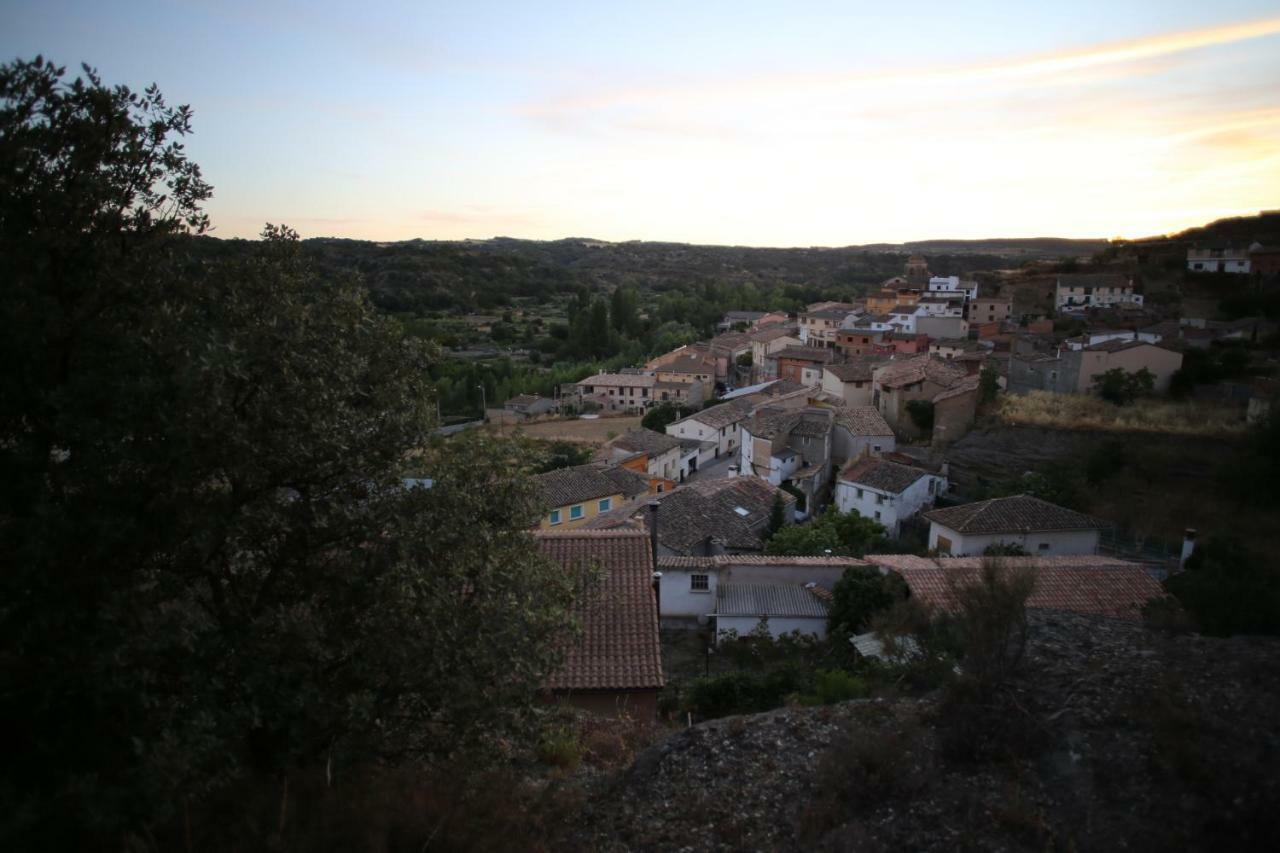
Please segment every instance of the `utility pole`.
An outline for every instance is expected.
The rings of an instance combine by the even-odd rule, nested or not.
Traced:
[[[487,419],[487,404],[485,390],[483,384],[478,384],[476,387],[481,391],[482,399],[482,411],[481,422],[484,423]]]

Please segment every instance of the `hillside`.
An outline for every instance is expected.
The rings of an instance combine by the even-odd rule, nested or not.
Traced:
[[[639,850],[814,850],[847,851],[932,850],[1268,850],[1280,826],[1280,778],[1272,771],[1280,746],[1280,641],[1240,638],[1221,640],[1159,634],[1130,623],[1058,613],[1035,613],[1025,670],[1002,700],[947,706],[939,693],[917,698],[889,698],[715,720],[678,732],[640,755],[628,771],[604,785],[584,804],[571,845],[576,849]]]

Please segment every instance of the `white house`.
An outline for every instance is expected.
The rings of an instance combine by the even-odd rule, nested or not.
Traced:
[[[692,439],[715,444],[715,458],[728,454],[735,454],[740,443],[740,423],[748,417],[755,402],[744,398],[708,408],[668,425],[665,430],[667,434],[683,439]]]
[[[1128,305],[1139,307],[1143,305],[1143,295],[1134,292],[1131,279],[1124,275],[1113,273],[1067,274],[1058,276],[1055,291],[1055,304],[1059,312],[1082,311],[1086,309]]]
[[[892,537],[899,536],[901,522],[933,503],[937,495],[944,493],[947,487],[946,478],[918,468],[868,456],[855,461],[839,475],[836,488],[836,503],[841,512],[852,513],[880,522]]]
[[[721,583],[717,588],[715,602],[715,635],[718,643],[730,630],[740,636],[752,633],[763,623],[772,637],[776,638],[795,632],[823,639],[826,635],[829,604],[829,590],[816,588],[816,585],[736,583]]]
[[[978,294],[978,283],[974,281],[963,281],[957,276],[934,276],[929,279],[928,291],[935,293],[959,293],[969,300],[976,299]]]
[[[982,501],[928,511],[922,516],[930,521],[929,548],[942,554],[956,556],[981,556],[991,545],[1017,545],[1032,556],[1096,554],[1101,530],[1108,526],[1099,519],[1026,495]]]
[[[1187,251],[1187,270],[1195,272],[1217,272],[1246,274],[1250,272],[1249,250],[1230,247],[1214,247],[1210,248],[1192,248]]]
[[[701,620],[704,624],[716,615],[718,590],[722,583],[776,585],[804,588],[807,583],[830,591],[848,567],[868,565],[863,560],[847,557],[792,557],[746,554],[725,554],[714,556],[660,556],[658,560],[660,612],[664,626],[696,628]],[[756,614],[748,631],[758,623],[760,614]]]

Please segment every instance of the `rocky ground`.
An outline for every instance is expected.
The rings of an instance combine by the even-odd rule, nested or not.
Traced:
[[[1242,638],[1222,640],[1154,633],[1134,624],[1065,614],[1036,614],[1024,671],[998,693],[936,692],[714,720],[677,732],[641,753],[627,770],[598,781],[576,815],[567,848],[613,851],[642,850],[1233,850],[1270,849],[1280,835],[1280,705],[1280,641]]]

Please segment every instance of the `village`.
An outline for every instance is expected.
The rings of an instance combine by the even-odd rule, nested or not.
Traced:
[[[917,255],[863,300],[814,303],[794,317],[782,312],[729,311],[712,339],[675,348],[636,367],[594,375],[560,389],[554,398],[519,395],[487,415],[510,430],[542,424],[553,430],[562,413],[630,427],[604,433],[591,462],[537,475],[547,511],[537,533],[545,549],[565,560],[598,560],[618,595],[602,597],[600,613],[583,604],[586,631],[556,687],[560,696],[596,711],[653,716],[672,664],[662,656],[743,636],[827,638],[833,592],[848,569],[870,569],[902,577],[910,597],[944,608],[955,584],[995,558],[1034,573],[1038,583],[1026,606],[1141,621],[1144,609],[1167,596],[1161,583],[1183,569],[1198,545],[1192,517],[1178,542],[1159,555],[1122,552],[1107,535],[1116,524],[1026,493],[975,500],[949,479],[949,450],[998,399],[1024,397],[1099,398],[1130,387],[1149,397],[1167,396],[1188,351],[1274,336],[1275,324],[1257,317],[1228,322],[1190,315],[1172,319],[1148,308],[1130,276],[1114,273],[1058,273],[1045,297],[1054,307],[1049,314],[1018,314],[1012,296],[985,292],[975,280],[930,275],[926,259]],[[885,554],[811,545],[799,552],[769,546],[786,527],[815,527],[845,516],[872,522]],[[1275,277],[1280,251],[1254,246],[1248,251],[1189,249],[1187,270]],[[1236,392],[1242,422],[1257,423],[1267,416],[1276,394],[1275,380],[1258,379]],[[868,632],[849,639],[862,654],[881,654],[880,641]],[[637,415],[658,428],[630,426]]]

